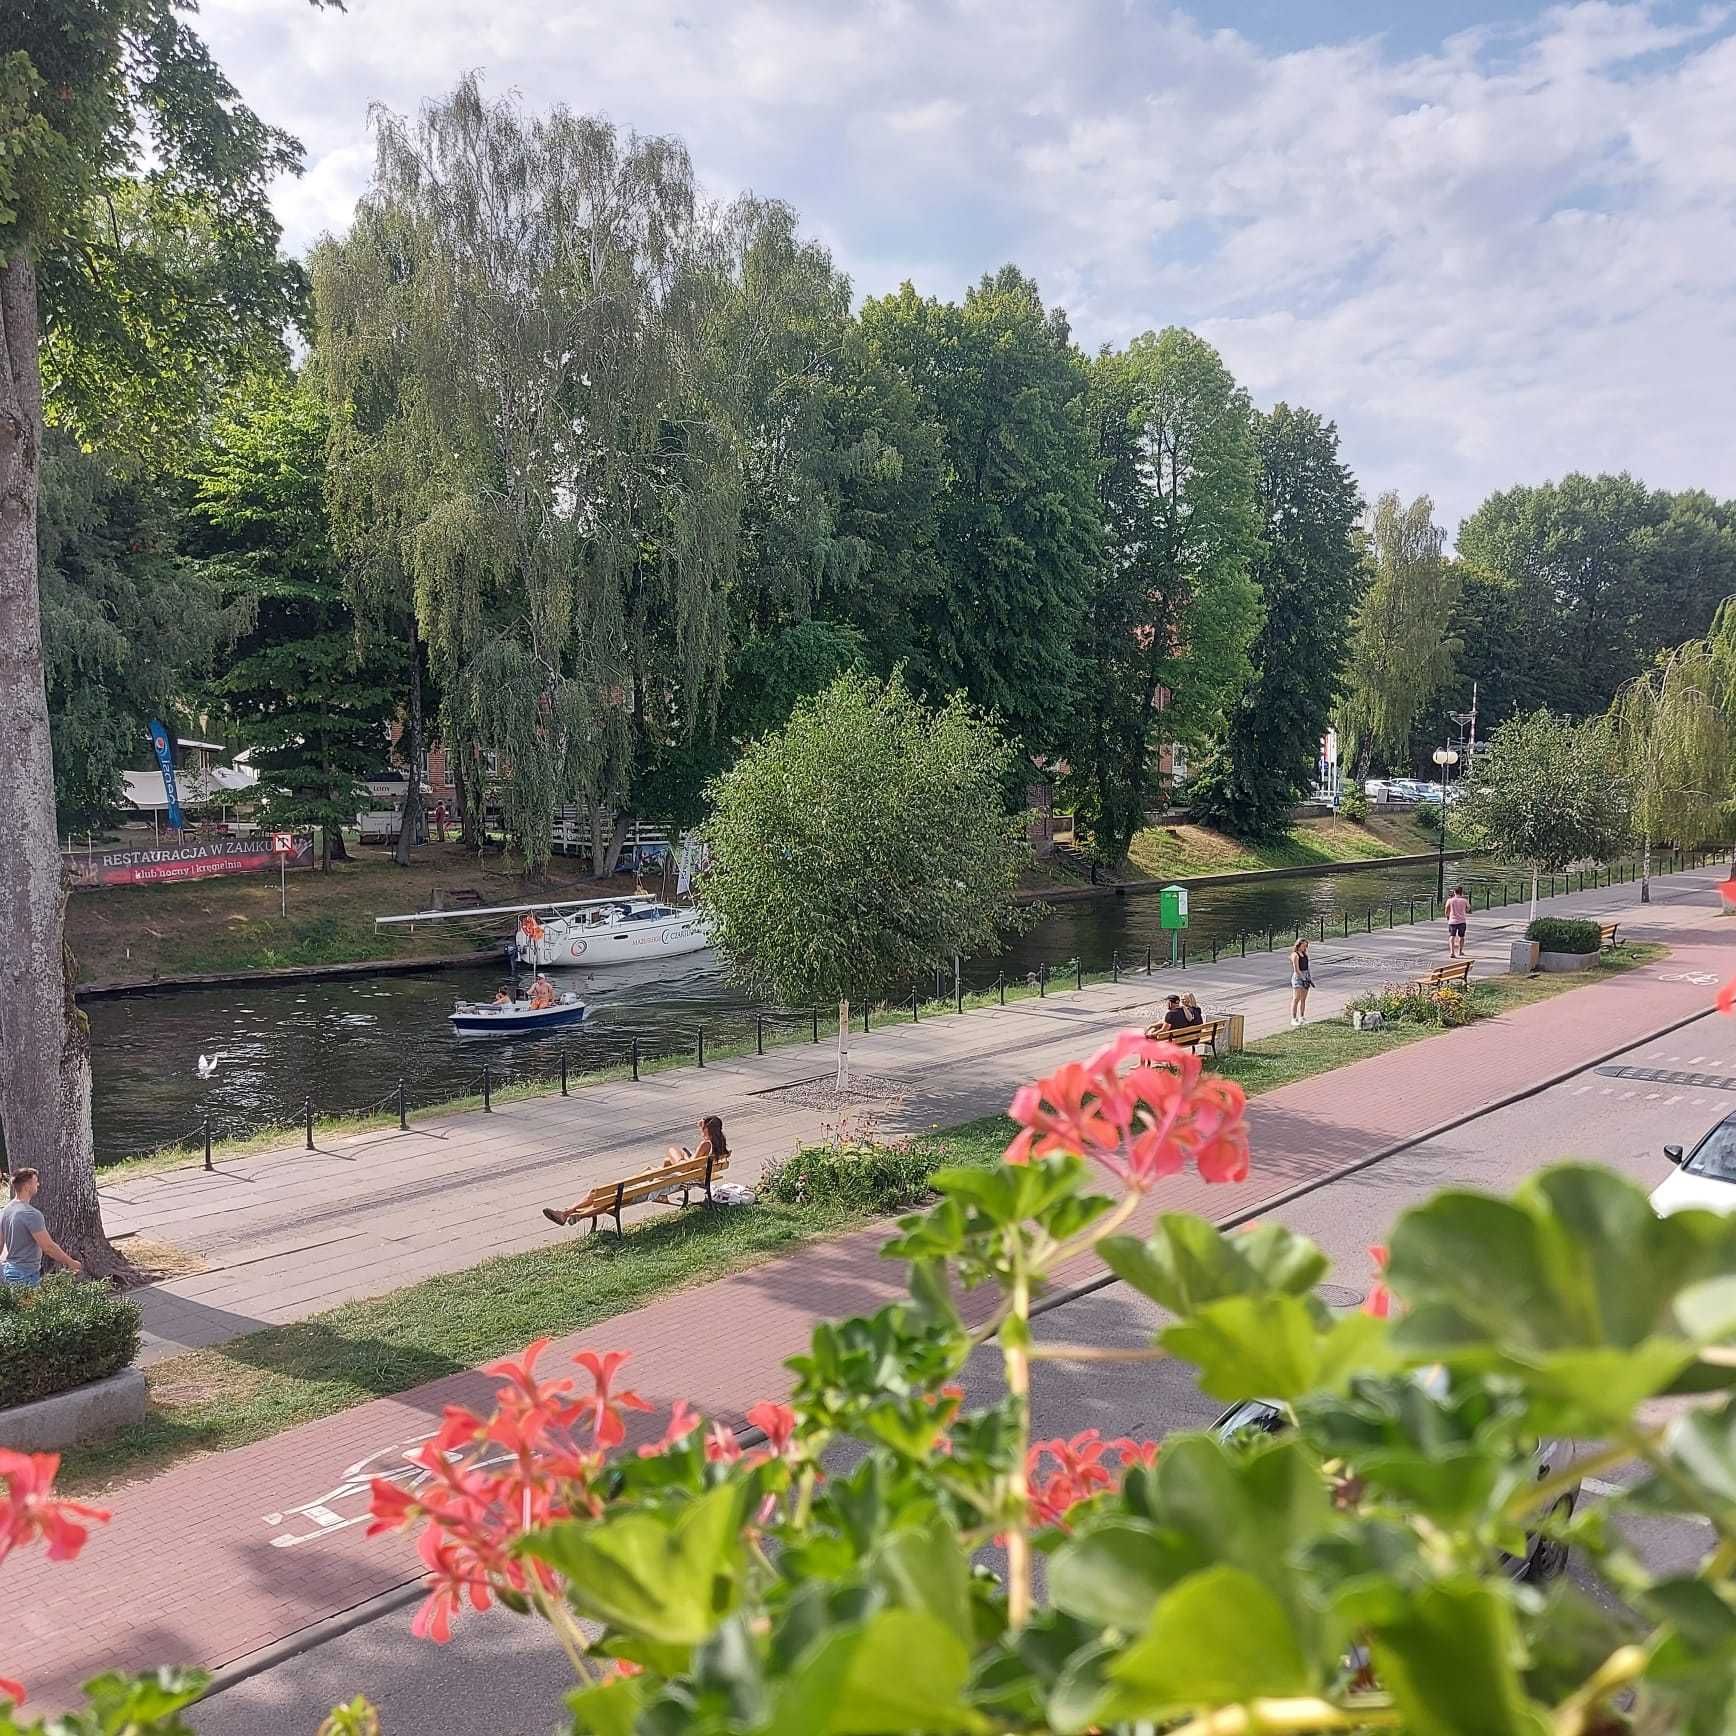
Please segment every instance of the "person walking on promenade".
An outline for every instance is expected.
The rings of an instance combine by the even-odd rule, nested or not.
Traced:
[[[1446,901],[1445,910],[1448,928],[1449,946],[1449,957],[1455,959],[1462,958],[1464,954],[1470,905],[1463,886],[1458,884]]]
[[[38,1170],[24,1166],[11,1174],[10,1185],[11,1198],[0,1212],[0,1283],[31,1289],[41,1282],[44,1255],[71,1272],[80,1270],[80,1262],[63,1251],[49,1234],[43,1213],[32,1203],[40,1185]]]
[[[1309,953],[1309,943],[1305,937],[1298,937],[1290,953],[1292,1000],[1291,1025],[1296,1028],[1304,1022],[1309,991],[1312,986],[1311,963]]]

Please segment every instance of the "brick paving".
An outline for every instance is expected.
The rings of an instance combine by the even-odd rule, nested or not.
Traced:
[[[146,1363],[475,1263],[480,1249],[509,1254],[569,1236],[541,1218],[539,1207],[578,1198],[596,1181],[641,1169],[671,1143],[692,1144],[699,1115],[722,1114],[735,1149],[731,1179],[752,1181],[764,1165],[836,1128],[840,1112],[815,1105],[807,1088],[831,1077],[831,1049],[800,1044],[752,1058],[653,1074],[641,1083],[618,1082],[503,1104],[493,1113],[414,1118],[413,1128],[330,1139],[312,1154],[296,1144],[221,1164],[209,1175],[194,1166],[113,1181],[101,1189],[109,1230],[175,1245],[201,1256],[207,1269],[142,1291]],[[913,1024],[890,1022],[852,1040],[854,1069],[902,1091],[900,1101],[862,1100],[847,1112],[883,1133],[922,1130],[1001,1110],[1017,1085],[1124,1027],[1158,1017],[1165,994],[1185,985],[1210,1012],[1240,1012],[1252,1038],[1284,1026],[1290,1005],[1283,954],[1278,952],[1175,971]],[[1329,1016],[1366,989],[1436,962],[1446,954],[1442,925],[1426,923],[1317,943],[1312,1017]],[[1522,906],[1476,916],[1471,932],[1479,976],[1506,969],[1508,942],[1524,923]],[[1549,910],[1632,918],[1638,888],[1625,885],[1549,901]],[[1666,895],[1705,899],[1714,874],[1709,870],[1657,882]]]
[[[416,1563],[402,1538],[363,1539],[368,1475],[402,1466],[403,1451],[433,1430],[445,1403],[485,1400],[491,1383],[472,1370],[451,1370],[415,1389],[231,1452],[188,1462],[112,1493],[113,1523],[96,1531],[77,1563],[52,1567],[37,1553],[7,1563],[0,1665],[25,1678],[39,1707],[65,1704],[77,1682],[101,1669],[178,1662],[220,1667],[413,1577]],[[1728,974],[1731,946],[1701,894],[1690,904],[1686,887],[1645,915],[1646,933],[1674,945],[1672,957],[1618,978],[1265,1095],[1250,1106],[1256,1173],[1246,1185],[1208,1189],[1193,1176],[1167,1185],[1152,1207],[1233,1216],[1386,1145],[1572,1067],[1708,1004],[1712,977]],[[901,1272],[877,1257],[884,1230],[870,1229],[660,1300],[605,1325],[559,1341],[549,1361],[587,1345],[631,1350],[633,1384],[659,1407],[682,1395],[709,1413],[736,1420],[753,1400],[785,1389],[784,1359],[802,1347],[814,1319],[870,1310],[894,1294]],[[1018,1048],[1019,1064],[1059,1046],[1075,1053],[1098,1034],[1081,1019]]]

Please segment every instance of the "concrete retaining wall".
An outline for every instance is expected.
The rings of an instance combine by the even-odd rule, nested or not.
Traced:
[[[147,1389],[143,1371],[128,1368],[120,1373],[58,1395],[0,1411],[0,1446],[16,1451],[48,1451],[70,1445],[142,1419],[146,1411]]]

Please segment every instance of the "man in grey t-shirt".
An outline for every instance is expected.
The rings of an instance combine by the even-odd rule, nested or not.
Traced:
[[[11,1199],[0,1212],[0,1282],[28,1288],[38,1285],[41,1279],[44,1254],[70,1271],[79,1271],[79,1262],[64,1252],[49,1235],[43,1214],[32,1202],[40,1184],[38,1172],[32,1168],[21,1168],[11,1174]]]

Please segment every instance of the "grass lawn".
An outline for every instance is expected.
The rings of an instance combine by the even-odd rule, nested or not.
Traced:
[[[498,1259],[280,1327],[266,1328],[221,1346],[168,1359],[147,1371],[152,1409],[143,1423],[65,1452],[63,1480],[70,1489],[87,1490],[153,1471],[197,1453],[226,1450],[512,1352],[535,1338],[565,1334],[608,1320],[668,1292],[721,1277],[871,1221],[868,1213],[825,1204],[794,1207],[763,1200],[751,1210],[693,1208],[637,1225],[620,1239],[605,1235]],[[1261,1039],[1212,1065],[1256,1095],[1437,1034],[1435,1027],[1402,1025],[1361,1033],[1340,1020],[1326,1020]],[[1667,948],[1625,944],[1604,955],[1595,973],[1486,980],[1471,991],[1480,1016],[1493,1016],[1650,962]],[[927,1135],[910,1142],[940,1165],[996,1164],[1011,1134],[1011,1124],[998,1115]]]
[[[1128,855],[1129,870],[1143,877],[1164,879],[1363,860],[1424,853],[1436,847],[1438,834],[1425,818],[1407,814],[1371,817],[1365,824],[1336,817],[1298,821],[1281,840],[1255,846],[1197,825],[1150,826],[1136,835]]]

